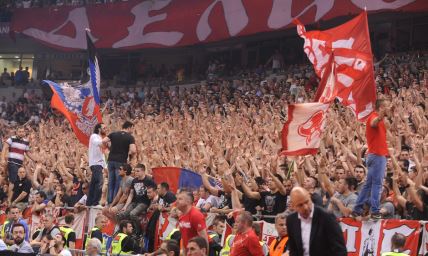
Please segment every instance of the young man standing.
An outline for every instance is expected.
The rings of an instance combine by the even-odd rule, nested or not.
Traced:
[[[208,236],[205,219],[204,215],[196,208],[192,206],[194,200],[192,192],[186,191],[181,191],[177,196],[176,207],[182,214],[179,218],[179,227],[181,234],[181,239],[183,248],[187,248],[190,239],[194,237],[199,236],[205,239],[208,245]],[[184,253],[187,255],[187,252]]]
[[[386,129],[383,119],[387,114],[389,110],[389,103],[379,98],[376,102],[375,111],[370,114],[366,123],[366,135],[368,147],[367,165],[368,169],[366,181],[358,196],[358,198],[352,213],[353,218],[360,216],[363,211],[363,207],[366,202],[370,202],[371,217],[374,219],[381,219],[380,208],[380,198],[386,167],[386,156],[388,156],[388,149],[386,137]]]
[[[137,152],[135,142],[135,138],[131,134],[133,127],[133,123],[126,121],[122,126],[122,130],[110,134],[105,138],[103,139],[103,143],[109,147],[110,151],[108,159],[108,172],[109,170],[108,181],[109,184],[108,189],[108,203],[110,204],[113,200],[115,196],[118,192],[121,179],[119,175],[119,168],[124,164],[128,162],[128,157],[131,162],[134,160]]]
[[[0,165],[5,166],[7,161],[7,166],[9,182],[10,184],[14,184],[18,179],[18,171],[23,165],[24,160],[26,156],[34,161],[34,160],[29,153],[30,151],[30,144],[29,140],[25,138],[25,129],[21,126],[17,131],[16,135],[11,137],[7,139],[2,152],[2,156],[0,160]]]
[[[89,141],[88,156],[89,164],[92,175],[89,187],[89,192],[88,197],[86,203],[87,206],[94,206],[98,205],[101,198],[102,193],[103,177],[103,170],[106,166],[102,148],[103,144],[102,136],[106,134],[104,124],[101,123],[96,125],[94,129],[94,133],[90,137]]]

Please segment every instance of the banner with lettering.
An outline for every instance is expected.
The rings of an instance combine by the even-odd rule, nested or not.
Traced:
[[[86,49],[85,29],[89,28],[97,48],[113,48],[132,49],[156,47],[175,47],[223,40],[228,38],[278,30],[289,27],[294,19],[298,19],[305,24],[310,24],[318,21],[351,14],[360,14],[365,8],[368,12],[395,11],[415,11],[422,12],[428,10],[427,0],[343,0],[339,1],[331,0],[315,0],[311,1],[289,0],[254,1],[246,0],[164,0],[160,1],[148,0],[131,0],[115,3],[80,6],[60,6],[53,8],[22,8],[14,10],[10,31],[19,32],[54,47],[65,49]]]

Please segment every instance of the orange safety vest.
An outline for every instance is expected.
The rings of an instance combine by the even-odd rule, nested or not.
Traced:
[[[281,256],[285,251],[286,253],[286,248],[288,240],[288,236],[284,236],[286,237],[282,237],[279,241],[276,239],[270,244],[269,249],[269,256]]]

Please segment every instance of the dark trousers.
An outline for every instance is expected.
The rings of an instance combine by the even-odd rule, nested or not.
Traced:
[[[90,168],[92,173],[91,180],[89,187],[89,191],[86,204],[88,206],[94,206],[98,205],[101,198],[102,193],[103,177],[103,172],[102,174],[103,167],[99,165],[94,165],[96,166],[90,166]]]
[[[7,165],[8,172],[8,176],[9,182],[13,184],[14,183],[18,180],[18,170],[22,165],[17,164],[10,162]]]

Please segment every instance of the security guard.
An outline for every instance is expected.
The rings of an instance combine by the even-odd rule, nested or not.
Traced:
[[[404,248],[406,242],[406,238],[403,234],[397,233],[396,233],[392,236],[391,241],[391,252],[382,253],[382,256],[408,256],[410,255],[406,254],[402,252],[406,250]]]
[[[112,254],[114,255],[123,254],[140,253],[141,249],[136,243],[130,236],[133,232],[133,226],[131,222],[127,220],[125,220],[120,222],[119,228],[119,232],[115,237],[112,242]]]
[[[70,227],[73,225],[74,219],[74,215],[72,214],[67,214],[64,219],[66,224],[66,225],[59,227],[60,230],[63,235],[63,236],[66,241],[64,248],[71,249],[75,249],[76,235],[75,231]]]
[[[230,255],[230,251],[234,240],[235,236],[233,233],[226,238],[225,243],[222,250],[220,252],[220,256],[228,256]]]
[[[168,235],[166,238],[168,240],[172,240],[170,239],[176,240],[179,244],[181,239],[181,234],[179,229],[178,228],[174,228]]]
[[[106,250],[106,243],[105,239],[103,239],[102,231],[105,227],[107,224],[107,219],[102,215],[98,215],[95,219],[95,225],[87,236],[85,242],[85,248],[87,248],[87,245],[90,239],[92,238],[96,238],[101,241],[102,247],[102,252],[105,252]]]
[[[288,239],[288,235],[286,225],[286,215],[284,214],[278,214],[275,218],[275,227],[277,231],[278,235],[278,236],[271,244],[269,248],[269,256],[282,256],[288,249],[287,245]]]

